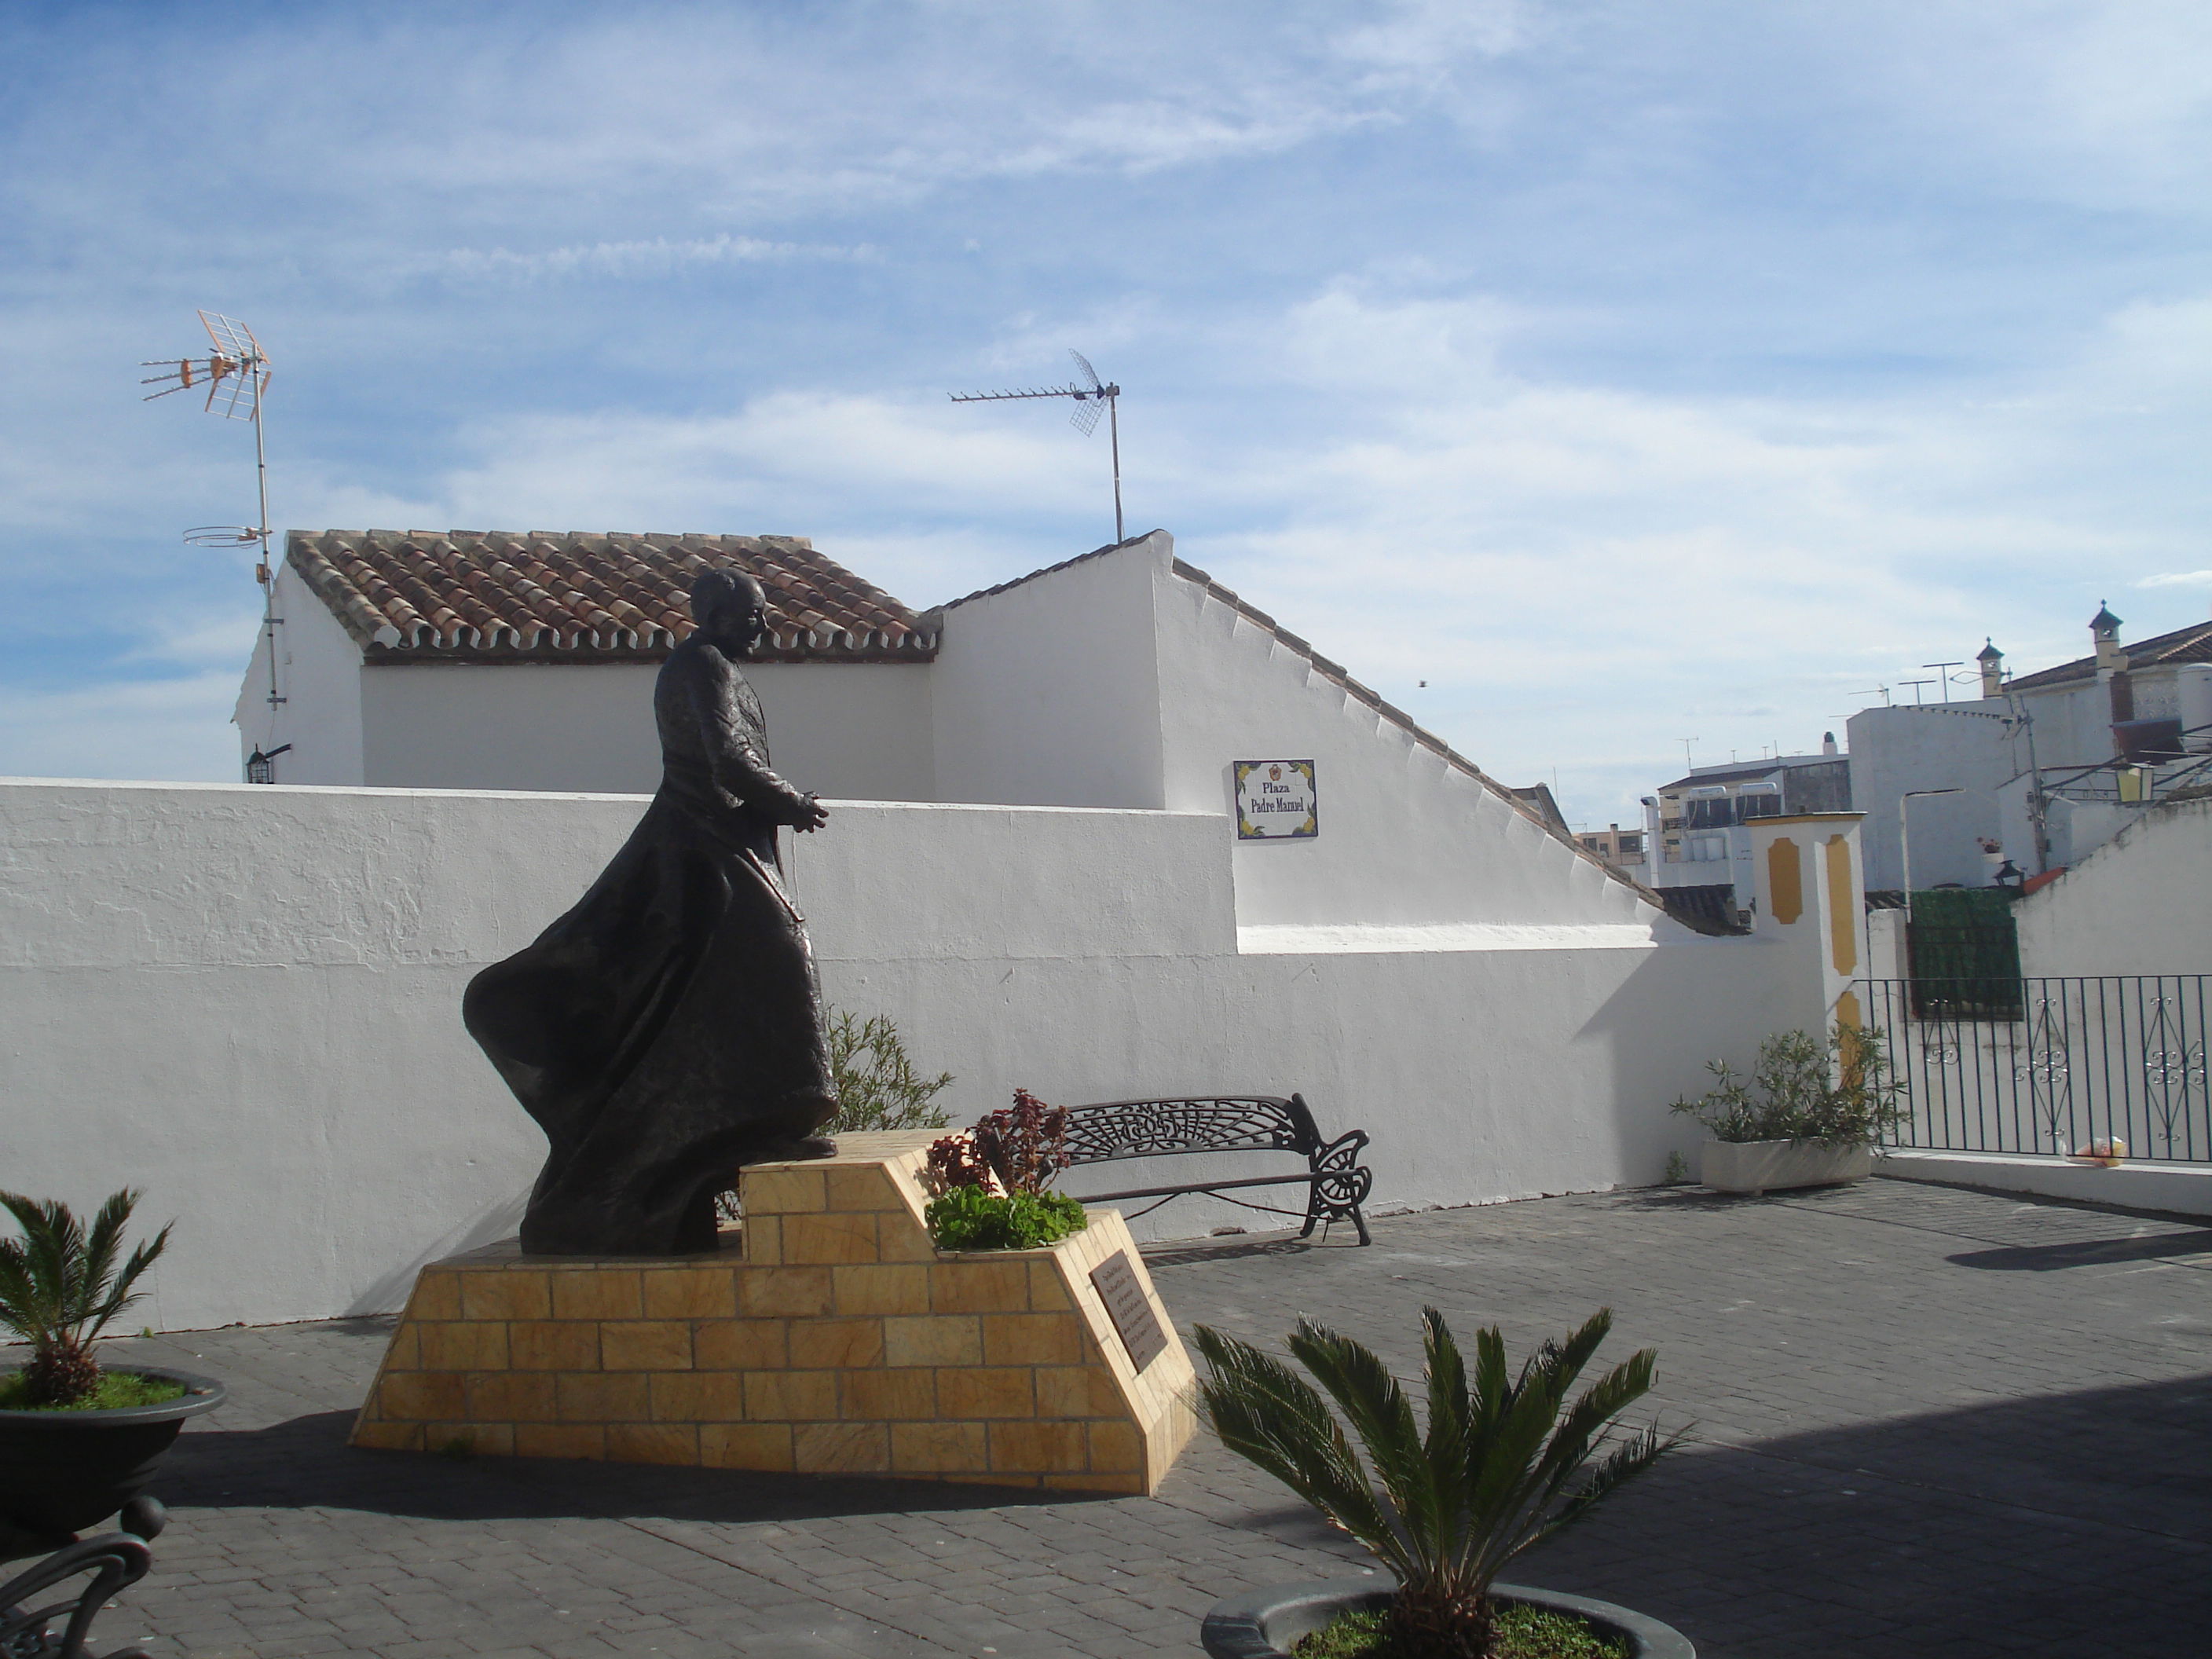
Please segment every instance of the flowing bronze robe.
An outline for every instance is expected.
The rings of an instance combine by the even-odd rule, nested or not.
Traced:
[[[464,1023],[550,1142],[520,1229],[526,1252],[573,1255],[664,1255],[713,1249],[713,1194],[732,1184],[738,1165],[784,1154],[836,1110],[805,925],[781,882],[775,830],[805,817],[805,798],[771,771],[760,705],[735,662],[700,634],[676,647],[655,683],[655,711],[664,756],[664,781],[638,827],[583,898],[521,952],[477,974],[464,997]]]

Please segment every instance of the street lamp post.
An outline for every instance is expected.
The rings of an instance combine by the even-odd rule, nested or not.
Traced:
[[[1900,804],[1900,836],[1907,924],[1912,921],[1912,889],[1911,872],[1909,831],[1910,828],[1910,801],[1916,798],[1954,794],[1966,792],[1961,788],[1948,787],[1940,789],[1908,791],[1902,795]]]

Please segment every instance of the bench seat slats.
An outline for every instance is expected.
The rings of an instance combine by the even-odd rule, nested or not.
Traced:
[[[1371,1188],[1372,1173],[1358,1158],[1370,1137],[1357,1128],[1325,1142],[1302,1095],[1286,1097],[1257,1095],[1122,1100],[1068,1107],[1066,1145],[1071,1168],[1133,1159],[1237,1152],[1287,1152],[1304,1158],[1307,1167],[1303,1172],[1237,1178],[1199,1179],[1182,1184],[1081,1196],[1085,1202],[1210,1194],[1255,1187],[1305,1185],[1310,1194],[1301,1237],[1307,1237],[1323,1220],[1351,1219],[1363,1245],[1370,1242],[1361,1206]]]

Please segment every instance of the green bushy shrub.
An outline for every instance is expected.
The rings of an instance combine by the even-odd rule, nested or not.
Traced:
[[[1677,1100],[1670,1109],[1696,1118],[1721,1141],[1813,1140],[1841,1146],[1871,1146],[1905,1114],[1898,1101],[1902,1087],[1889,1077],[1889,1061],[1879,1035],[1838,1023],[1825,1043],[1808,1031],[1776,1033],[1761,1042],[1757,1064],[1747,1080],[1723,1060],[1708,1062],[1717,1086],[1696,1099]]]
[[[950,1120],[933,1099],[955,1080],[949,1072],[928,1079],[916,1071],[904,1048],[895,1023],[881,1014],[861,1019],[848,1011],[831,1008],[824,1030],[839,1111],[820,1132],[826,1134],[945,1127]]]
[[[1062,1194],[1018,1190],[1004,1195],[981,1186],[955,1186],[928,1204],[925,1215],[933,1241],[939,1249],[949,1250],[1021,1249],[1043,1248],[1085,1229],[1089,1222],[1079,1201]]]

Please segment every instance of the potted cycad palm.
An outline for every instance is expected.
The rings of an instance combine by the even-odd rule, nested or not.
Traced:
[[[1512,1376],[1497,1327],[1478,1334],[1472,1376],[1440,1312],[1425,1309],[1425,1430],[1418,1422],[1407,1389],[1366,1346],[1304,1319],[1287,1340],[1291,1353],[1322,1385],[1319,1391],[1280,1359],[1207,1327],[1194,1336],[1210,1374],[1197,1385],[1200,1414],[1225,1445],[1280,1480],[1371,1552],[1396,1579],[1394,1589],[1358,1579],[1281,1587],[1222,1601],[1208,1613],[1200,1638],[1213,1659],[1279,1659],[1294,1650],[1337,1659],[1547,1659],[1550,1655],[1612,1654],[1639,1659],[1695,1659],[1690,1643],[1667,1626],[1607,1603],[1499,1583],[1498,1575],[1513,1558],[1587,1516],[1604,1498],[1650,1467],[1676,1443],[1651,1426],[1616,1438],[1612,1426],[1650,1386],[1655,1355],[1642,1350],[1570,1401],[1575,1384],[1611,1327],[1604,1309],[1562,1342],[1547,1341]]]
[[[111,1195],[88,1228],[64,1205],[0,1192],[0,1201],[21,1229],[20,1239],[0,1240],[0,1325],[30,1346],[21,1365],[0,1370],[0,1525],[42,1541],[61,1538],[112,1514],[143,1490],[186,1418],[213,1409],[225,1395],[222,1383],[188,1373],[144,1365],[110,1369],[100,1365],[94,1345],[105,1326],[137,1299],[133,1285],[164,1249],[169,1229],[122,1255],[123,1239],[137,1194],[127,1190]]]
[[[1873,1146],[1903,1115],[1900,1085],[1890,1077],[1888,1057],[1877,1034],[1838,1021],[1825,1042],[1802,1030],[1774,1034],[1761,1042],[1757,1063],[1747,1080],[1721,1060],[1708,1063],[1717,1085],[1702,1097],[1674,1102],[1673,1111],[1694,1117],[1716,1136],[1701,1148],[1700,1180],[1715,1190],[1751,1194],[1859,1181],[1870,1174]]]

